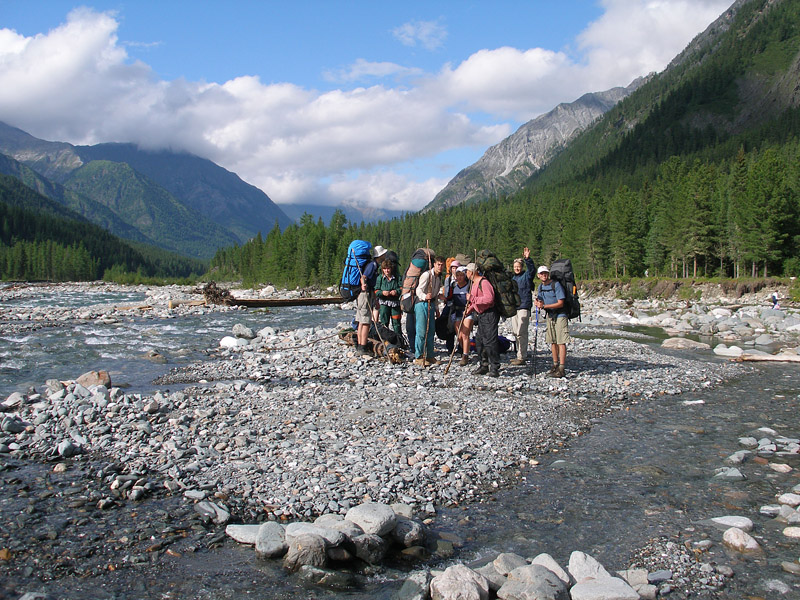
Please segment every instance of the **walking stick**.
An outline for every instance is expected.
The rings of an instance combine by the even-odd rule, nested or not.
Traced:
[[[382,338],[378,326],[375,322],[373,314],[372,307],[368,299],[367,301],[369,309],[370,322],[375,326],[376,332],[385,352],[386,348],[386,343]],[[364,276],[353,250],[351,249],[352,254],[361,278],[365,277]],[[370,292],[363,292],[368,294]]]
[[[535,311],[535,335],[534,339],[533,364],[533,379],[535,380],[537,375],[536,368],[536,355],[537,351],[538,331],[538,324],[539,308],[537,307]]]

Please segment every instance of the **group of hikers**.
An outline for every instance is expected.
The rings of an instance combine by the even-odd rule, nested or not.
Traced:
[[[474,329],[474,350],[479,364],[472,374],[498,377],[500,369],[500,337],[498,330],[501,314],[514,314],[510,318],[516,345],[516,356],[509,361],[511,365],[522,366],[527,363],[528,335],[532,311],[536,314],[537,328],[540,314],[545,317],[546,343],[550,345],[553,363],[548,375],[557,378],[565,377],[566,349],[569,338],[569,317],[564,286],[550,277],[550,268],[544,265],[536,268],[527,246],[522,251],[522,257],[514,260],[512,275],[518,295],[516,310],[504,311],[499,307],[502,291],[487,267],[480,268],[478,256],[472,261],[465,255],[459,254],[451,258],[438,257],[429,249],[418,249],[404,277],[400,276],[398,255],[378,245],[373,248],[365,243],[370,249],[370,259],[358,266],[358,283],[350,286],[356,299],[357,354],[368,356],[370,332],[373,327],[393,334],[399,344],[414,352],[414,363],[423,367],[438,364],[434,349],[434,333],[445,340],[450,358],[457,351],[460,355],[459,365],[465,366],[470,363],[472,335]],[[403,312],[406,314],[406,341],[401,324]]]

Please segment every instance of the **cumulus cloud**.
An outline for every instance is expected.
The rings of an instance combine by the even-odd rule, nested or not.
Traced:
[[[437,21],[415,21],[406,23],[392,30],[393,36],[404,45],[414,47],[418,45],[428,50],[436,50],[442,46],[447,36],[447,29]]]
[[[184,150],[206,157],[235,172],[279,202],[362,203],[384,208],[417,209],[428,203],[447,182],[433,168],[408,168],[438,161],[445,151],[461,148],[485,148],[500,141],[520,123],[584,93],[626,84],[636,76],[662,68],[690,39],[724,9],[724,3],[711,0],[605,0],[606,12],[576,39],[583,58],[578,62],[566,53],[542,48],[519,49],[506,47],[479,50],[457,65],[446,64],[436,73],[424,73],[389,62],[359,61],[331,76],[351,85],[369,80],[372,85],[321,92],[290,83],[267,83],[247,74],[222,82],[159,80],[147,64],[131,59],[117,36],[118,23],[114,15],[81,8],[70,13],[64,25],[28,38],[8,29],[0,29],[0,119],[44,139],[84,144],[114,141],[135,142],[146,148]],[[403,42],[435,47],[447,34],[439,24],[417,22],[394,31]],[[405,86],[392,86],[386,78],[405,78]]]

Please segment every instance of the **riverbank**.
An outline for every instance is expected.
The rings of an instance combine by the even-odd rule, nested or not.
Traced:
[[[707,353],[694,356],[660,350],[655,339],[641,332],[620,332],[620,322],[656,317],[694,324],[713,309],[706,307],[633,307],[600,299],[584,301],[585,325],[576,325],[573,332],[589,336],[600,332],[634,339],[574,339],[570,347],[567,379],[530,378],[532,365],[513,367],[504,362],[499,379],[474,376],[455,362],[445,377],[443,364],[425,369],[407,363],[395,366],[379,360],[359,358],[338,340],[338,329],[263,329],[239,346],[212,349],[212,359],[172,371],[161,379],[159,393],[144,395],[118,389],[52,381],[14,399],[3,419],[3,511],[13,526],[3,533],[9,572],[6,586],[67,577],[99,578],[116,571],[170,561],[183,554],[224,544],[224,523],[305,520],[326,512],[342,513],[363,500],[406,503],[422,518],[434,519],[439,507],[466,507],[486,502],[497,490],[513,488],[545,453],[563,448],[604,415],[659,397],[673,397],[714,387],[751,369]],[[113,319],[113,310],[78,308],[63,312],[58,321],[68,327],[70,318]],[[760,324],[788,345],[793,341],[784,316],[779,325]],[[547,359],[541,330],[538,359],[543,372]],[[212,310],[206,307],[182,306],[166,314],[179,318],[174,311]],[[732,332],[743,345],[753,341],[746,331]],[[747,326],[754,335],[761,328],[754,318]],[[106,523],[110,535],[98,533],[97,523]]]

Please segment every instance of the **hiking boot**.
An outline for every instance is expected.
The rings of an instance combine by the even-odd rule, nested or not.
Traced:
[[[435,365],[439,363],[439,361],[434,357],[430,357],[425,360],[425,365],[428,366]]]
[[[558,365],[549,375],[550,377],[557,378],[564,378],[565,376],[565,369],[564,365]]]
[[[422,366],[426,366],[425,361],[423,358],[418,358],[414,359],[414,364],[417,365]]]
[[[460,359],[459,364],[461,366],[466,366],[468,365],[470,361],[468,356],[465,355]]]
[[[480,365],[479,367],[472,371],[472,374],[477,375],[483,375],[488,374],[489,370],[488,366],[484,365]]]
[[[488,375],[489,377],[493,377],[494,378],[499,377],[499,369],[495,368],[493,368],[489,370]]]
[[[550,369],[547,374],[548,376],[552,376],[558,371],[559,365],[558,363],[554,363]]]
[[[521,366],[525,364],[525,360],[518,358],[514,358],[509,361],[510,364],[516,366]]]
[[[367,356],[371,354],[365,345],[357,345],[356,354],[359,356]]]

